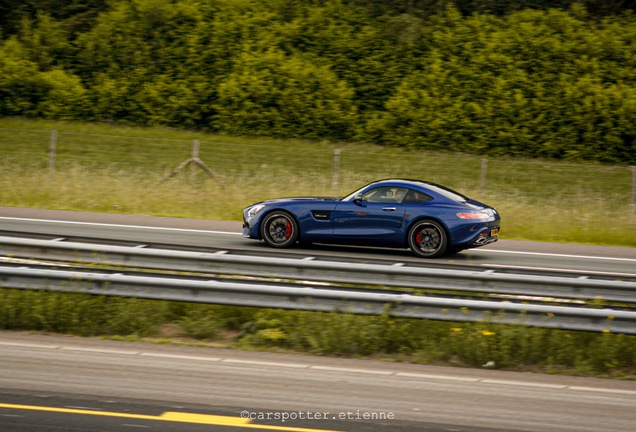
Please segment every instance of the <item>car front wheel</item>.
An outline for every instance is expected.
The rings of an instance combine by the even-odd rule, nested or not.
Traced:
[[[417,255],[426,258],[433,258],[443,255],[446,251],[448,242],[448,238],[445,230],[438,222],[428,220],[418,222],[409,230],[408,239],[408,247]]]
[[[276,211],[266,216],[263,221],[261,231],[262,237],[265,243],[271,247],[282,248],[289,247],[296,243],[298,236],[298,226],[294,218],[288,212],[280,211]]]

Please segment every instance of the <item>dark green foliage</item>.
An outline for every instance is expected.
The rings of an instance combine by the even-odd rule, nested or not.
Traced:
[[[465,19],[450,11],[438,17],[447,23],[429,35],[433,49],[423,61],[420,68],[402,81],[395,94],[386,104],[386,110],[368,123],[362,137],[382,142],[417,147],[500,155],[542,156],[552,158],[593,159],[609,162],[634,161],[636,136],[635,74],[636,56],[627,48],[631,43],[620,37],[627,29],[609,21],[592,33],[587,22],[572,15],[556,11],[542,12],[525,11],[501,20],[484,15]]]
[[[195,305],[189,305],[188,309],[183,311],[183,315],[177,320],[186,335],[198,339],[210,339],[216,337],[220,330],[223,324],[222,320],[215,313],[218,308],[207,305]]]
[[[238,60],[237,71],[229,75],[219,87],[218,97],[216,127],[228,133],[239,135],[270,135],[280,137],[293,137],[346,139],[354,119],[355,111],[352,101],[353,93],[344,82],[338,79],[334,73],[325,67],[317,66],[301,58],[274,52],[256,56],[249,54]]]
[[[354,140],[428,149],[440,149],[483,154],[593,160],[611,163],[636,164],[636,19],[633,1],[564,0],[486,1],[461,0],[393,1],[328,0],[324,1],[253,0],[201,2],[194,0],[116,0],[112,2],[33,0],[11,10],[8,2],[0,2],[0,11],[8,12],[0,21],[0,115],[112,121],[134,125],[160,125],[236,134],[338,140]]]

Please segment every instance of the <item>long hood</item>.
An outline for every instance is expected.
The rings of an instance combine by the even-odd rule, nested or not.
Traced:
[[[265,200],[256,204],[272,204],[290,202],[300,202],[323,201],[340,201],[342,197],[292,197],[288,198],[284,198]]]

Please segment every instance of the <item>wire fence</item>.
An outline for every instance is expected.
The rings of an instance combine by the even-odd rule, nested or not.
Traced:
[[[636,206],[636,166],[612,166],[589,163],[571,163],[509,158],[486,158],[472,155],[439,153],[365,145],[340,145],[322,142],[295,143],[293,147],[270,142],[248,143],[167,139],[151,137],[108,135],[61,132],[54,130],[0,129],[0,164],[48,169],[52,174],[79,165],[92,169],[111,169],[119,172],[134,171],[153,172],[165,179],[178,174],[187,168],[193,172],[205,172],[221,184],[255,177],[264,172],[282,182],[293,182],[300,178],[308,178],[337,194],[366,181],[390,177],[399,177],[429,180],[465,190],[478,190],[485,195],[521,195],[543,200],[571,198],[578,201],[593,201],[601,198],[621,206]]]

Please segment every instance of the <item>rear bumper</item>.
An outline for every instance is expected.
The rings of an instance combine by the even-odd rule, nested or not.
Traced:
[[[466,244],[465,248],[474,248],[484,246],[493,243],[497,242],[499,238],[498,235],[500,227],[498,226],[486,226],[479,229],[478,234],[474,237]]]
[[[473,247],[477,247],[482,246],[493,243],[498,241],[498,237],[488,236],[481,236],[478,238],[473,243]]]

